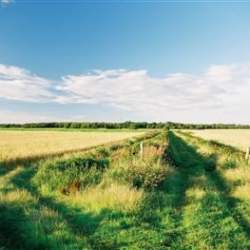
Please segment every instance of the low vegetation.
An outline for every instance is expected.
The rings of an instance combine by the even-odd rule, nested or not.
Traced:
[[[189,178],[187,178],[188,184],[185,192],[186,196],[184,204],[182,225],[185,229],[185,242],[181,244],[186,246],[194,245],[199,249],[249,249],[250,245],[249,223],[250,223],[248,216],[249,212],[249,197],[243,200],[238,197],[234,196],[235,184],[227,178],[228,173],[234,169],[240,171],[247,166],[240,152],[236,151],[231,147],[213,141],[211,142],[203,140],[186,133],[179,133],[178,136],[172,135],[182,148],[181,151],[174,151],[177,156],[175,157],[177,166],[186,168]],[[229,167],[228,162],[233,160],[236,163],[233,168]],[[235,182],[242,178],[238,176],[235,176]],[[238,182],[238,187],[247,184]]]
[[[0,204],[2,220],[4,224],[0,226],[0,241],[5,249],[28,249],[115,249],[126,245],[129,238],[136,245],[140,244],[134,232],[141,229],[138,212],[138,207],[151,192],[159,187],[167,175],[167,166],[161,154],[155,155],[152,151],[159,151],[159,147],[166,147],[166,135],[156,132],[121,143],[94,148],[85,153],[77,153],[35,162],[3,172],[1,179]],[[118,167],[122,162],[128,163],[131,168],[138,166],[133,175],[140,177],[140,187],[130,178],[124,178],[129,168],[121,170],[124,172],[117,173]],[[144,144],[144,152],[142,153],[139,145],[142,140]],[[149,169],[149,163],[155,164],[155,168]],[[117,237],[112,233],[117,229]],[[162,177],[157,177],[160,170]],[[15,232],[10,235],[10,231]],[[131,227],[131,231],[127,230]]]
[[[249,192],[250,182],[249,167],[244,159],[242,152],[232,147],[213,141],[207,141],[185,132],[158,131],[120,142],[99,146],[83,152],[52,157],[17,165],[0,173],[0,249],[49,249],[154,249],[158,250],[171,249],[200,249],[250,249],[250,203]]]

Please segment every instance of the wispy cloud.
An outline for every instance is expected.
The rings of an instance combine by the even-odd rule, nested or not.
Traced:
[[[150,116],[155,117],[155,114],[162,116],[171,110],[171,112],[192,112],[196,110],[211,111],[221,108],[228,108],[238,106],[242,103],[246,104],[250,98],[249,90],[250,86],[250,64],[233,64],[231,65],[212,65],[202,73],[198,74],[174,73],[161,78],[153,77],[145,70],[127,70],[123,69],[105,70],[106,71],[98,70],[85,74],[77,75],[69,75],[62,77],[60,81],[55,82],[49,79],[35,75],[27,70],[13,66],[0,65],[0,98],[30,102],[52,102],[65,104],[70,103],[103,105],[116,107],[118,109],[128,110],[132,112],[145,112]]]
[[[7,66],[0,63],[0,98],[4,98],[6,99],[23,101],[38,102],[53,100],[55,97],[51,89],[53,82],[45,78],[40,77],[32,73],[27,70],[17,67],[13,66]]]
[[[6,6],[11,4],[14,3],[14,0],[0,0],[1,5]]]

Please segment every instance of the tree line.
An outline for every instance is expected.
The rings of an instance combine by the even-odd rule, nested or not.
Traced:
[[[198,124],[186,123],[164,122],[137,122],[127,121],[125,122],[50,122],[36,123],[14,124],[0,124],[0,128],[60,128],[83,129],[240,129],[238,128],[245,129],[249,129],[250,125],[230,124],[217,124],[219,123],[211,124]]]

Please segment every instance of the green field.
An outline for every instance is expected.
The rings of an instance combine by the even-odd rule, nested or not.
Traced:
[[[0,249],[139,249],[151,250],[176,249],[250,249],[250,177],[249,166],[244,159],[244,153],[230,146],[199,138],[190,133],[178,131],[153,131],[145,133],[131,134],[113,142],[108,141],[104,145],[92,147],[88,150],[65,154],[31,159],[27,156],[27,161],[8,163],[10,156],[2,160],[0,174]],[[70,137],[66,142],[70,146]],[[50,140],[54,141],[51,133]],[[26,152],[33,151],[26,148]]]

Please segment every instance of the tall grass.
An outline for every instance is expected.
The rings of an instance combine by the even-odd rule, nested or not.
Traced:
[[[101,184],[96,186],[89,187],[83,192],[78,192],[72,195],[68,196],[61,197],[64,202],[68,202],[77,206],[77,205],[82,204],[86,207],[91,211],[97,212],[103,209],[107,208],[116,210],[121,211],[131,211],[137,207],[138,203],[142,198],[145,192],[141,189],[137,189],[124,184],[120,184],[116,182],[113,182],[109,185],[105,185]]]
[[[10,162],[11,165],[18,163],[24,164],[29,160],[43,158],[53,155],[76,152],[88,148],[103,144],[126,139],[133,137],[143,136],[146,133],[142,132],[100,132],[96,131],[88,132],[79,132],[47,131],[32,131],[0,130],[0,162],[3,164]]]

